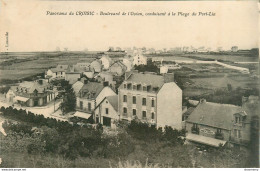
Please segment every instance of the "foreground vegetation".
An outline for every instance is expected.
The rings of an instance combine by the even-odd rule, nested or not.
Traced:
[[[8,136],[1,135],[1,144],[0,149],[2,161],[1,167],[96,167],[190,167],[254,167],[248,160],[249,155],[247,151],[224,148],[215,149],[207,148],[199,148],[185,142],[185,130],[178,131],[166,126],[162,132],[162,128],[157,129],[144,123],[134,120],[130,124],[123,122],[117,123],[118,129],[112,132],[115,134],[110,134],[106,132],[100,124],[95,127],[89,126],[81,126],[64,122],[56,121],[55,119],[45,118],[41,115],[35,115],[32,113],[27,113],[22,110],[17,110],[10,107],[6,108],[2,107],[1,111],[4,117],[9,119],[9,121],[5,121],[3,126]]]

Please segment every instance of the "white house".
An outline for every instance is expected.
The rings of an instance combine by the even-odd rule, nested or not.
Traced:
[[[147,57],[146,57],[139,53],[138,53],[133,57],[134,61],[133,59],[133,65],[138,65],[136,66],[141,65],[147,65]]]
[[[100,121],[98,122],[104,125],[109,127],[114,128],[116,127],[115,122],[115,121],[119,119],[118,110],[118,96],[116,95],[112,95],[114,96],[108,96],[103,99],[97,106],[94,111],[94,118],[96,118],[95,121]]]
[[[168,67],[166,66],[160,66],[160,74],[163,74],[168,73]]]
[[[52,68],[48,69],[45,73],[45,78],[52,80],[53,79],[65,79],[65,72],[67,71],[68,67],[68,65],[57,65],[57,67],[56,68]]]
[[[100,59],[102,66],[103,64],[103,69],[108,69],[109,67],[112,63],[112,59],[107,55],[102,55],[102,57]]]
[[[100,61],[99,60],[96,60],[92,61],[90,65],[90,69],[96,73],[97,71],[98,73],[102,71],[102,65]]]
[[[101,83],[93,82],[89,82],[85,84],[84,84],[77,95],[76,109],[77,111],[75,114],[82,117],[82,118],[86,119],[91,116],[94,112],[94,110],[105,97],[110,96],[116,95],[116,94],[110,87],[106,86],[105,86]],[[99,121],[100,120],[96,121],[99,122]]]
[[[132,63],[133,61],[130,59],[132,58],[125,57],[125,59],[124,57],[122,62],[127,68],[126,72],[127,71],[128,72],[129,70],[130,72],[133,66]]]
[[[174,81],[174,74],[163,74],[165,76],[148,73],[134,73],[126,73],[125,80],[120,86],[118,90],[119,95],[119,107],[118,112],[120,116],[120,119],[131,120],[136,117],[142,121],[156,126],[157,128],[160,127],[170,126],[177,129],[182,129],[182,90],[178,87]]]

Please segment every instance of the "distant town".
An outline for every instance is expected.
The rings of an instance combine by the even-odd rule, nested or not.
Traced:
[[[60,122],[65,122],[71,125],[86,126],[97,130],[100,125],[109,134],[113,134],[122,128],[119,123],[130,124],[137,123],[144,124],[153,129],[165,131],[170,127],[174,130],[186,132],[180,136],[188,144],[194,144],[201,147],[222,148],[250,149],[255,140],[253,136],[258,131],[259,119],[259,76],[258,49],[242,50],[236,46],[224,51],[220,46],[214,50],[204,47],[195,48],[191,47],[177,47],[169,49],[156,50],[152,48],[131,48],[109,47],[107,51],[93,52],[86,49],[82,52],[70,52],[68,47],[61,51],[58,47],[55,52],[36,52],[31,55],[20,53],[10,52],[1,54],[1,105],[2,134],[7,136],[8,132],[4,125],[7,119],[16,120],[7,110],[26,111],[28,116],[31,113],[54,119]]]

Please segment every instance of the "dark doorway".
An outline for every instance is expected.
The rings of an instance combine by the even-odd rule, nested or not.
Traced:
[[[34,100],[34,106],[38,106],[38,100]]]
[[[111,118],[105,117],[103,117],[103,125],[111,127]]]

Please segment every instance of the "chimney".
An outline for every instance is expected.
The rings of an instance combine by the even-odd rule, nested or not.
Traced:
[[[200,103],[206,103],[206,99],[202,98],[201,100],[200,98]]]
[[[109,82],[108,81],[104,81],[103,84],[104,87],[109,86]]]
[[[172,73],[167,73],[165,74],[164,75],[164,81],[165,83],[174,82],[174,74]]]
[[[37,81],[39,82],[38,83],[41,85],[43,84],[43,80],[41,79]]]

